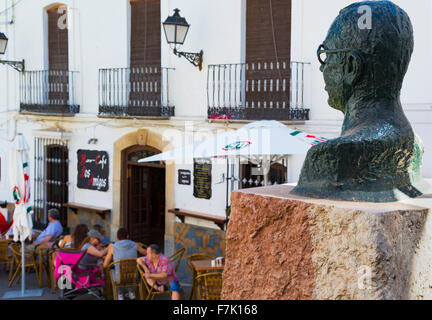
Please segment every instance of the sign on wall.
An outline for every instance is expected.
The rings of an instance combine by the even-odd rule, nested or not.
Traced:
[[[189,170],[179,169],[178,172],[178,184],[183,185],[191,185],[191,171]]]
[[[207,199],[211,199],[211,177],[212,165],[210,160],[195,160],[194,165],[194,193],[193,193],[196,198]]]
[[[108,153],[104,151],[86,150],[77,150],[78,160],[78,168],[77,187],[83,189],[95,190],[102,191],[108,191],[109,166],[109,162]]]

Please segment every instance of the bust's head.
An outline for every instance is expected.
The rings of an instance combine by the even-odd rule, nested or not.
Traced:
[[[372,99],[385,98],[395,98],[399,96],[403,80],[409,64],[414,45],[412,24],[406,12],[390,1],[366,1],[353,4],[343,9],[333,23],[321,48],[321,60],[325,63],[321,66],[329,98],[329,106],[344,112],[348,101],[353,95]],[[327,50],[341,49],[332,53]],[[372,23],[368,29],[367,21]],[[366,15],[370,12],[370,21]]]

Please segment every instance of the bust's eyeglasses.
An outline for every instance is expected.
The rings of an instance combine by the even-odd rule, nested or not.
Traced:
[[[329,54],[333,54],[338,53],[349,52],[353,50],[351,49],[326,49],[326,48],[323,43],[318,47],[317,54],[318,59],[322,66],[325,66],[326,64],[327,55]],[[324,57],[324,59],[322,59],[322,55],[326,55]]]

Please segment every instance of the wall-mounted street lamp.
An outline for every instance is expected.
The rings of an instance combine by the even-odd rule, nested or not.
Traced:
[[[187,22],[185,18],[179,15],[180,10],[175,8],[173,16],[169,16],[163,24],[163,26],[167,42],[170,44],[174,44],[174,48],[173,50],[174,54],[180,57],[184,57],[195,66],[196,66],[202,71],[203,53],[202,49],[199,53],[195,53],[183,52],[177,51],[177,45],[183,45],[190,26]]]
[[[10,66],[16,70],[20,72],[24,72],[25,68],[25,65],[24,60],[20,61],[16,61],[0,60],[1,65],[2,64],[5,64]],[[8,39],[5,34],[0,32],[0,55],[1,55],[5,54],[8,42]]]

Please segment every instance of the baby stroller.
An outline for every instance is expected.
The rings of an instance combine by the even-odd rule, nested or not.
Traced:
[[[58,249],[55,260],[55,270],[54,274],[61,292],[60,300],[71,300],[79,296],[86,294],[92,295],[100,300],[104,300],[104,297],[100,289],[104,286],[104,279],[103,274],[101,280],[97,280],[98,268],[95,266],[87,270],[82,270],[77,266],[86,253],[86,251],[80,251],[72,249]]]

